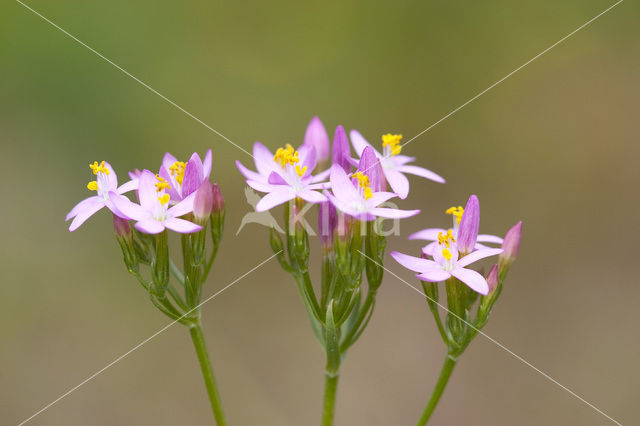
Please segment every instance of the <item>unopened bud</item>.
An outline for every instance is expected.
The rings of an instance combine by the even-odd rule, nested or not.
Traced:
[[[509,262],[513,261],[517,256],[519,249],[521,241],[522,231],[522,221],[520,221],[515,225],[506,233],[502,246],[503,252],[500,257]]]
[[[131,238],[132,234],[132,229],[128,220],[122,218],[114,214],[113,219],[114,230],[117,237],[126,238]]]
[[[479,229],[480,213],[479,201],[476,195],[471,195],[464,209],[459,228],[457,237],[457,243],[458,249],[461,253],[466,254],[470,253],[474,250],[476,243]]]
[[[224,200],[223,196],[220,189],[215,182],[212,187],[213,204],[212,205],[212,213],[219,213],[223,211],[225,207]]]
[[[499,280],[498,279],[498,265],[494,264],[490,270],[488,274],[486,279],[489,289],[489,294],[493,293],[496,288],[497,288]]]
[[[194,206],[193,210],[196,221],[201,224],[207,220],[213,209],[213,200],[214,196],[213,192],[213,188],[209,180],[205,179],[195,193]]]

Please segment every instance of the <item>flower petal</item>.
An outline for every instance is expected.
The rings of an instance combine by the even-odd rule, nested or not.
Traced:
[[[129,199],[122,195],[117,194],[114,192],[110,192],[109,197],[110,203],[120,212],[126,217],[137,221],[144,220],[152,216],[150,211],[141,206],[130,201]]]
[[[334,135],[332,150],[332,163],[340,165],[347,174],[351,169],[350,162],[351,156],[349,142],[345,131],[343,126],[339,125],[336,129]]]
[[[203,161],[203,175],[205,178],[209,178],[212,170],[212,150],[208,149],[205,155],[205,157]]]
[[[193,211],[195,197],[196,193],[194,192],[185,198],[177,204],[167,210],[168,214],[173,217],[179,217],[184,215]]]
[[[264,196],[257,204],[255,208],[256,212],[263,212],[269,210],[274,207],[289,201],[295,197],[295,193],[288,188],[280,188],[273,191]]]
[[[185,167],[184,176],[182,184],[182,189],[181,194],[183,198],[195,192],[199,187],[202,183],[204,178],[201,159],[197,153],[194,153],[189,161]]]
[[[318,203],[325,202],[327,201],[327,197],[321,193],[316,191],[310,190],[304,190],[297,193],[297,196],[301,198],[310,203]]]
[[[104,203],[100,197],[91,197],[92,201],[84,204],[82,207],[77,210],[74,219],[70,225],[69,230],[71,233],[75,230],[81,225],[90,217],[105,206]]]
[[[125,183],[116,189],[118,190],[114,191],[119,194],[123,194],[130,191],[135,190],[137,190],[139,185],[139,179],[136,178],[129,181]]]
[[[418,166],[410,165],[403,165],[399,167],[398,166],[397,170],[404,173],[407,173],[423,177],[439,183],[445,183],[445,179],[439,175],[427,169]]]
[[[304,145],[298,149],[299,157],[299,163],[302,168],[307,167],[306,173],[311,173],[316,166],[317,162],[317,155],[316,148],[312,146]]]
[[[503,243],[503,238],[494,235],[486,234],[479,234],[477,238],[477,242],[501,244]]]
[[[421,280],[431,282],[441,282],[446,280],[451,277],[450,273],[440,268],[434,268],[423,272],[423,273],[416,275]]]
[[[417,272],[421,272],[440,267],[433,261],[429,260],[405,254],[395,251],[390,252],[390,254],[397,262],[406,268],[413,271]]]
[[[171,200],[178,201],[182,199],[182,198],[179,192],[180,186],[175,179],[175,176],[169,172],[169,170],[163,164],[159,171],[159,175],[166,180],[170,184],[170,188],[165,189],[165,193],[169,194]]]
[[[372,195],[366,202],[372,207],[376,207],[388,200],[397,196],[397,194],[389,192],[376,192],[372,194]]]
[[[157,193],[155,185],[158,181],[155,175],[150,171],[145,169],[142,173],[139,182],[138,194],[140,205],[148,209],[155,206],[157,202]]]
[[[113,168],[112,167],[109,163],[105,161],[105,167],[109,170],[109,174],[107,175],[107,179],[109,187],[109,190],[112,191],[116,189],[117,187],[117,176]]]
[[[181,233],[191,233],[199,231],[203,228],[201,226],[186,220],[177,218],[169,218],[164,221],[163,224],[165,227],[176,232]]]
[[[329,177],[331,169],[327,169],[319,173],[312,177],[312,182],[321,182],[325,180]]]
[[[287,181],[283,178],[283,176],[276,172],[271,172],[268,177],[268,178],[267,182],[271,185],[288,185]]]
[[[330,182],[331,182],[332,191],[336,197],[344,201],[357,200],[361,198],[359,193],[350,180],[343,169],[338,165],[333,165],[331,168]]]
[[[464,267],[481,259],[492,256],[497,255],[503,252],[503,249],[493,248],[483,249],[477,250],[465,256],[458,260],[457,265],[461,267]]]
[[[406,218],[419,214],[421,210],[404,210],[388,208],[372,208],[369,213],[379,217],[395,219],[399,219]]]
[[[422,248],[422,252],[423,254],[434,257],[434,253],[438,245],[438,243],[434,241],[428,244]]]
[[[488,284],[483,276],[477,272],[473,270],[462,268],[456,268],[451,271],[451,275],[457,278],[464,283],[473,290],[483,295],[487,295],[489,291],[489,287]]]
[[[438,234],[441,233],[446,234],[446,230],[439,228],[429,228],[414,233],[408,236],[408,240],[416,240],[436,241],[438,238]]]
[[[157,234],[161,232],[165,229],[164,225],[159,221],[151,218],[138,222],[135,224],[135,228],[144,233],[151,234]]]
[[[173,155],[168,152],[166,152],[163,157],[162,166],[169,170],[170,166],[171,166],[178,161],[177,160]]]
[[[264,145],[259,142],[255,142],[253,148],[253,155],[255,164],[258,171],[258,173],[266,177],[270,173],[275,170],[275,166],[276,164],[273,159],[273,155]]]
[[[358,157],[361,157],[363,150],[368,146],[373,148],[369,142],[363,137],[359,131],[355,130],[350,130],[350,136],[351,142]],[[374,150],[379,157],[379,153]]]
[[[399,198],[404,199],[406,198],[409,192],[409,181],[403,174],[396,170],[388,169],[383,169],[386,178],[393,192],[398,194]]]
[[[81,211],[87,208],[96,204],[96,201],[100,201],[103,199],[98,196],[91,196],[81,201],[73,207],[71,211],[66,215],[65,221],[67,221],[74,217]]]
[[[262,175],[246,168],[240,161],[236,160],[236,166],[238,169],[247,179],[256,180],[260,181],[265,179],[265,176]]]

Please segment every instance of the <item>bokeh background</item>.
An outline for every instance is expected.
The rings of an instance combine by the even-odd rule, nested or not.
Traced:
[[[442,211],[476,193],[481,199],[483,232],[502,234],[519,219],[525,222],[523,247],[487,328],[488,334],[624,424],[640,424],[640,372],[638,252],[640,219],[639,177],[640,43],[638,3],[627,1],[407,146],[404,151],[448,179],[446,186],[411,178],[412,191],[401,207],[422,209],[422,215],[402,222],[402,236],[389,239],[389,248],[414,252],[420,245],[405,238],[412,231],[449,223]],[[86,193],[90,161],[108,159],[123,178],[134,167],[156,168],[165,150],[183,157],[213,147],[215,180],[221,185],[227,204],[227,233],[205,294],[212,294],[270,255],[266,229],[250,224],[236,236],[241,217],[249,210],[234,159],[250,164],[249,157],[20,5],[10,1],[0,4],[0,267],[0,424],[15,425],[165,325],[169,320],[153,308],[136,282],[126,272],[105,211],[70,235],[63,217]],[[359,129],[372,140],[391,130],[410,138],[612,4],[604,0],[452,2],[433,1],[237,2],[207,1],[32,1],[28,4],[249,151],[255,139],[271,147],[300,142],[309,119],[317,113],[332,133],[336,125]],[[310,330],[294,282],[272,261],[203,307],[204,326],[227,412],[232,425],[315,425],[320,421],[324,356]],[[410,425],[416,421],[436,380],[445,352],[423,298],[387,273],[371,324],[343,365],[335,425]],[[175,325],[31,421],[32,425],[205,425],[213,422],[190,339],[183,328]],[[478,337],[462,358],[433,418],[433,425],[606,425],[608,420],[483,337]],[[416,286],[413,276],[389,259],[387,266]]]

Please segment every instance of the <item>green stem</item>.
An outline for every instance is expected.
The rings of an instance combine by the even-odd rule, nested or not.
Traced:
[[[422,426],[426,425],[430,417],[435,409],[444,390],[447,384],[457,360],[450,355],[449,354],[446,358],[437,383],[433,391],[430,399],[417,424],[417,426]]]
[[[334,375],[325,374],[325,388],[323,409],[322,422],[322,426],[329,426],[333,425],[336,396],[338,380],[338,375],[332,376]]]
[[[199,320],[190,326],[190,333],[200,365],[214,416],[218,426],[226,426],[226,422],[221,403],[220,395],[216,384],[211,363],[208,354],[200,321]]]

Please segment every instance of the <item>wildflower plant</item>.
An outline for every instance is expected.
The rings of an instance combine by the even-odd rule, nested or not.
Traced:
[[[226,422],[202,330],[200,307],[203,287],[212,268],[222,237],[225,213],[224,200],[218,187],[210,182],[212,155],[209,149],[203,162],[196,152],[187,162],[179,161],[169,153],[165,154],[162,164],[157,173],[146,170],[129,173],[131,180],[118,188],[114,169],[106,162],[94,162],[90,167],[96,180],[88,182],[87,188],[97,194],[82,201],[71,210],[66,219],[73,219],[69,230],[74,231],[92,215],[106,206],[112,212],[115,235],[122,252],[127,271],[137,279],[154,306],[171,319],[188,327],[195,348],[216,422],[220,426]],[[170,231],[179,235],[182,257],[181,262],[176,262],[170,257],[169,240]],[[133,201],[122,194],[136,190]]]

